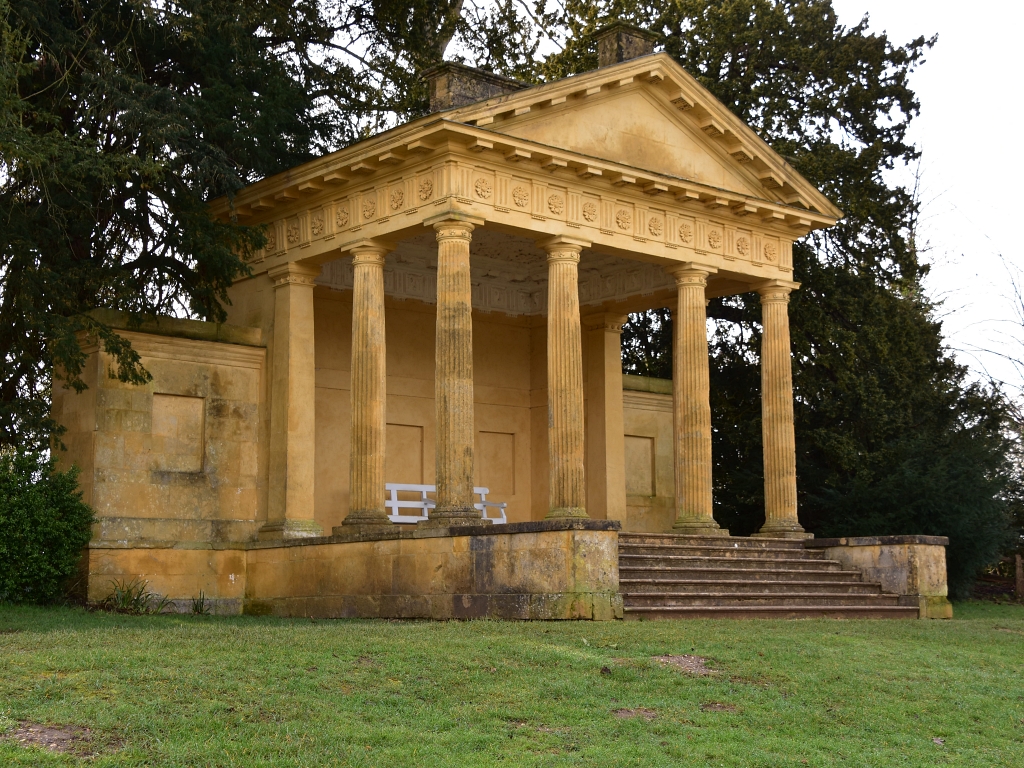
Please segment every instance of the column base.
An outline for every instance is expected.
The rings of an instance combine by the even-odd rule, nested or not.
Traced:
[[[584,507],[562,507],[558,508],[552,508],[544,519],[563,519],[568,518],[587,519],[588,515]]]
[[[320,537],[324,535],[322,527],[313,520],[286,520],[278,522],[266,524],[258,531],[258,540],[272,540]]]
[[[806,540],[814,538],[814,534],[806,532],[797,522],[774,522],[772,523],[767,523],[757,532],[750,536],[757,538],[780,538]]]
[[[371,528],[388,527],[394,524],[387,515],[386,511],[378,509],[379,510],[354,510],[349,512],[342,522],[342,526],[346,531],[353,527],[364,528]]]
[[[728,537],[730,534],[728,530],[720,527],[714,520],[687,518],[678,518],[673,525],[672,532],[697,536],[715,536]]]
[[[467,525],[476,525],[481,523],[482,517],[480,511],[473,507],[467,508],[454,508],[441,510],[435,509],[430,511],[428,519],[417,523],[417,527],[430,528],[443,528]]]

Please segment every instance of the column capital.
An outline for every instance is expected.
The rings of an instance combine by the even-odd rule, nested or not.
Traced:
[[[577,255],[585,248],[591,247],[591,241],[575,237],[563,235],[557,235],[537,241],[537,245],[549,255],[549,259],[554,253],[573,253]]]
[[[790,294],[794,290],[798,289],[801,283],[779,279],[772,279],[754,285],[753,289],[760,295],[762,304],[768,302],[781,302],[788,303]]]
[[[451,211],[445,212],[428,218],[423,221],[423,225],[434,229],[439,232],[443,228],[448,228],[456,230],[466,227],[466,232],[470,233],[477,227],[482,227],[485,223],[485,219],[467,214],[463,214]]]
[[[368,238],[357,241],[346,246],[344,250],[353,257],[353,263],[375,263],[378,259],[382,261],[385,255],[394,250],[394,244],[390,242],[373,238]]]
[[[702,286],[706,286],[707,277],[718,272],[717,268],[705,264],[694,262],[683,262],[665,267],[665,271],[674,278],[677,286],[691,285],[698,284]]]
[[[269,269],[267,274],[274,282],[276,288],[285,285],[313,285],[316,278],[321,274],[321,267],[300,262],[289,262]]]

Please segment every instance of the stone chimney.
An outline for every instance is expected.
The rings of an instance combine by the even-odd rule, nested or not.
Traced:
[[[604,67],[653,53],[655,44],[659,40],[659,36],[644,30],[628,25],[621,21],[615,21],[595,31],[593,35],[598,44],[599,66]]]
[[[446,62],[423,71],[421,78],[428,83],[431,113],[442,111],[471,104],[528,87],[526,84],[485,71],[453,62]]]

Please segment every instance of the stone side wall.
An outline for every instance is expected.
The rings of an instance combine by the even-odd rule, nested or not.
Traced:
[[[828,558],[861,571],[865,580],[880,582],[883,591],[900,595],[899,605],[918,606],[920,618],[953,618],[952,606],[948,600],[945,548],[948,544],[948,538],[935,536],[882,536],[878,537],[855,537],[811,540],[805,542],[805,547],[824,550]]]
[[[93,544],[88,552],[89,600],[99,601],[109,594],[112,580],[143,578],[152,592],[169,598],[179,611],[189,611],[192,600],[202,593],[213,613],[340,618],[469,618],[609,620],[622,617],[622,603],[618,591],[617,522],[577,520],[419,530],[412,526],[398,526],[385,532],[193,549],[178,547],[128,548]]]
[[[95,509],[97,517],[93,533],[93,543],[125,547],[198,546],[252,539],[265,516],[265,483],[260,472],[259,409],[265,350],[254,343],[260,333],[255,329],[238,329],[238,338],[251,344],[218,342],[166,335],[162,326],[159,334],[122,330],[154,378],[145,386],[127,385],[110,376],[112,359],[95,345],[87,348],[87,391],[81,395],[61,387],[54,392],[54,417],[69,428],[64,439],[68,450],[59,454],[62,465],[79,465],[84,499]],[[179,324],[192,325],[188,321],[159,321],[164,326]]]
[[[672,381],[668,380],[623,375],[623,404],[627,506],[627,516],[623,524],[623,530],[649,533],[670,531],[675,520],[673,442]]]
[[[611,620],[622,616],[621,598],[618,593],[617,535],[615,522],[582,521],[571,525],[546,522],[474,527],[470,530],[408,531],[413,535],[366,541],[338,541],[336,536],[311,545],[305,542],[284,546],[253,546],[248,555],[245,609],[246,613],[298,616],[458,619],[469,618]]]

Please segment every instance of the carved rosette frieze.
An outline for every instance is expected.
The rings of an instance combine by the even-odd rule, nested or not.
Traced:
[[[598,177],[569,180],[558,174],[529,174],[528,163],[505,164],[493,169],[452,159],[432,166],[390,175],[374,185],[327,198],[312,197],[307,208],[285,214],[268,223],[268,243],[253,259],[257,263],[267,258],[360,230],[360,237],[387,237],[392,227],[386,222],[398,215],[395,226],[407,227],[412,215],[426,216],[440,203],[462,205],[466,211],[499,221],[506,216],[509,226],[530,230],[537,225],[527,220],[556,221],[599,244],[602,238],[626,238],[632,242],[605,241],[625,251],[683,259],[708,255],[750,265],[750,275],[770,276],[772,270],[792,271],[792,240],[777,230],[783,226],[776,217],[763,229],[754,217],[730,218],[728,209],[717,219],[702,215],[691,202],[664,195],[631,200],[626,185],[608,186],[610,179]],[[523,301],[505,301],[522,310]],[[525,293],[537,297],[532,288]]]

